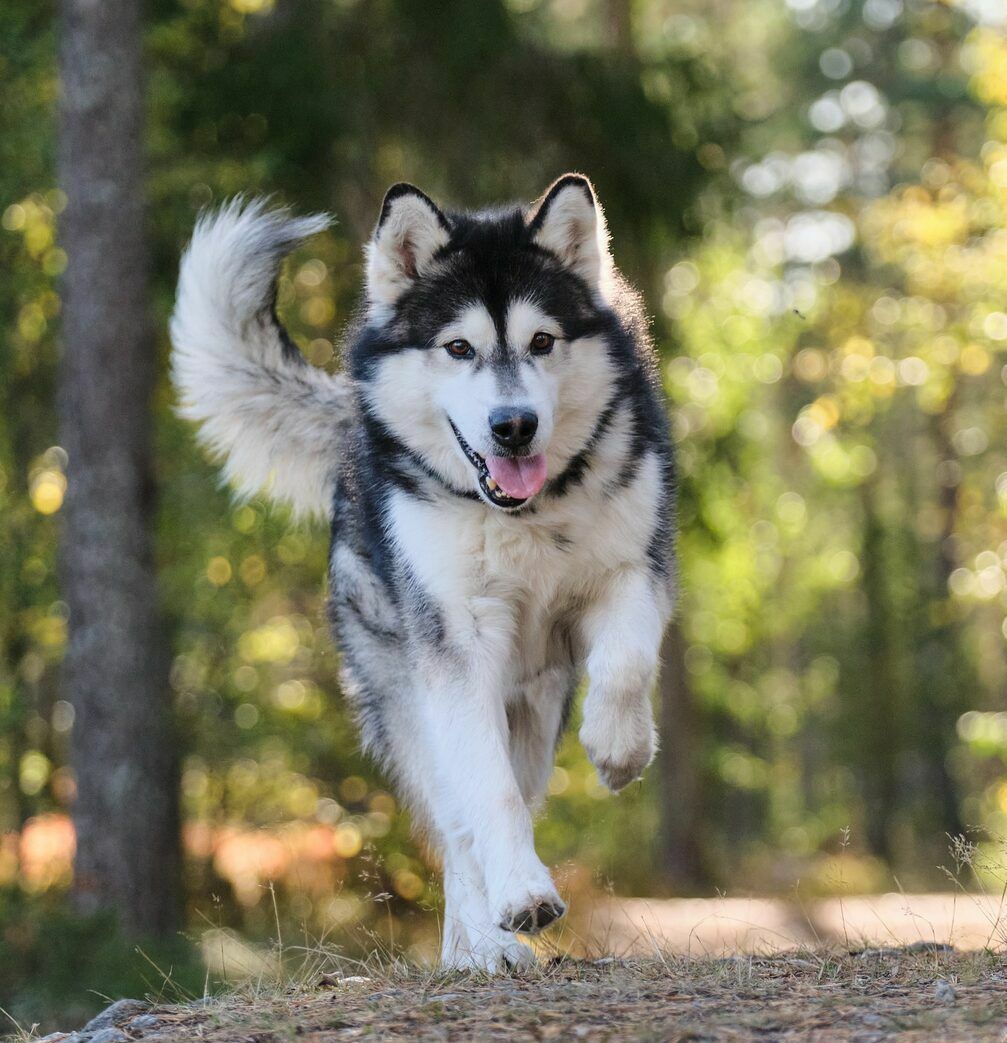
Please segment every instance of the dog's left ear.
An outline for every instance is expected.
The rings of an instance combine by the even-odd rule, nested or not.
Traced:
[[[554,182],[539,201],[532,206],[529,226],[535,243],[551,252],[596,290],[600,290],[612,266],[607,242],[609,238],[603,211],[590,181],[583,175],[570,173],[563,176]]]
[[[372,306],[380,309],[391,308],[410,285],[427,271],[434,256],[449,241],[450,223],[433,201],[416,187],[406,183],[400,183],[391,187],[386,194],[372,239],[367,249],[367,294]]]

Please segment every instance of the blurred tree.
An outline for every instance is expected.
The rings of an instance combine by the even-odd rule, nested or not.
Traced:
[[[741,847],[767,871],[826,846],[846,817],[862,850],[910,874],[943,858],[946,833],[958,831],[980,807],[1007,806],[1007,791],[991,782],[982,803],[965,793],[973,768],[959,746],[962,735],[988,740],[996,716],[966,709],[1003,703],[1004,661],[1001,633],[1004,578],[1002,398],[1003,285],[1001,203],[1004,12],[1000,4],[802,1],[779,5],[754,45],[738,35],[751,9],[735,7],[720,40],[702,46],[752,56],[766,79],[758,89],[740,91],[735,104],[748,125],[729,167],[738,188],[668,276],[666,303],[684,351],[665,368],[683,447],[682,481],[686,664],[702,703],[709,759],[708,830],[723,846],[722,868]],[[766,830],[779,838],[779,850],[757,854]]]
[[[708,881],[708,872],[704,863],[703,748],[704,733],[702,715],[691,686],[684,655],[685,647],[681,621],[674,619],[662,646],[662,668],[658,686],[658,722],[660,746],[656,765],[660,811],[655,848],[655,870],[659,883],[674,893],[695,891]]]
[[[110,909],[131,933],[166,934],[178,925],[179,843],[176,755],[168,695],[168,655],[158,605],[151,542],[153,498],[150,435],[155,354],[149,311],[149,264],[144,212],[142,35],[140,5],[131,0],[63,0],[61,11],[59,65],[62,82],[57,173],[67,199],[60,235],[69,259],[63,283],[62,357],[59,386],[60,435],[67,457],[68,480],[61,540],[62,585],[69,611],[69,637],[64,664],[64,689],[75,711],[71,760],[78,786],[73,812],[77,833],[74,888],[78,905],[85,910]]]

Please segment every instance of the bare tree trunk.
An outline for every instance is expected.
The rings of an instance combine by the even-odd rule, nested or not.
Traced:
[[[657,860],[657,870],[665,885],[675,892],[694,890],[704,882],[700,833],[703,820],[701,805],[699,730],[698,715],[684,663],[684,640],[679,623],[676,619],[668,630],[662,650],[663,665],[659,685],[659,726],[661,745],[657,764],[659,783],[660,815]]]
[[[929,606],[945,609],[938,616],[939,622],[929,619],[929,638],[918,654],[920,682],[917,722],[920,755],[923,763],[927,791],[931,794],[941,831],[952,836],[965,832],[955,784],[948,767],[948,755],[956,741],[955,727],[959,715],[970,705],[969,696],[978,687],[973,669],[964,653],[964,640],[960,626],[948,610],[950,577],[959,563],[954,554],[954,536],[959,522],[961,485],[960,465],[951,436],[958,396],[953,392],[944,411],[933,418],[933,435],[939,459],[953,471],[941,482],[939,501],[943,521],[933,568],[933,585]]]
[[[82,910],[112,909],[124,929],[133,934],[165,934],[177,926],[179,858],[176,756],[168,692],[166,650],[159,616],[151,544],[152,491],[149,428],[155,352],[148,315],[148,258],[143,209],[143,107],[141,5],[135,0],[61,0],[59,182],[69,198],[60,229],[69,260],[63,287],[63,321],[59,400],[61,441],[70,458],[62,535],[61,578],[71,620],[63,683],[76,711],[71,750],[78,792],[73,814],[77,832],[74,897]]]
[[[866,817],[866,840],[870,851],[891,863],[893,855],[892,827],[899,810],[896,764],[901,754],[902,729],[899,725],[900,685],[895,659],[895,633],[888,579],[889,569],[885,547],[885,533],[877,505],[878,493],[876,481],[870,480],[860,487],[865,522],[861,557],[863,572],[862,587],[866,598],[867,612],[863,641],[865,656],[865,676],[860,680],[855,725],[856,746],[863,789]]]
[[[634,59],[636,55],[633,22],[633,0],[605,0],[604,8],[605,28],[611,50],[624,59]]]

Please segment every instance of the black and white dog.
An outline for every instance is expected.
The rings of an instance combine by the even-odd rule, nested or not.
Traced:
[[[367,256],[365,309],[345,348],[345,373],[333,377],[307,364],[276,319],[274,282],[281,259],[301,240],[325,228],[329,221],[237,202],[200,219],[183,260],[172,327],[173,372],[186,416],[201,423],[201,439],[224,458],[227,477],[245,494],[262,492],[332,519],[331,617],[341,649],[346,691],[357,712],[365,746],[380,760],[443,855],[446,904],[443,964],[497,970],[534,961],[515,932],[535,933],[564,913],[564,905],[534,848],[532,812],[544,796],[556,749],[582,671],[588,680],[580,739],[605,784],[616,791],[640,776],[656,751],[650,697],[674,593],[674,461],[640,301],[614,268],[602,209],[587,178],[567,174],[535,204],[473,213],[444,212],[412,185],[395,185],[386,195]]]

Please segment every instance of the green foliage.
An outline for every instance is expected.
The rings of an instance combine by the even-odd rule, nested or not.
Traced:
[[[587,170],[604,200],[619,261],[648,297],[681,460],[682,662],[674,662],[694,703],[699,803],[690,816],[706,875],[690,885],[773,890],[814,878],[848,825],[861,886],[938,883],[948,833],[971,827],[1007,834],[1004,620],[1007,609],[1007,470],[1002,369],[1007,342],[1007,48],[1003,24],[976,21],[979,6],[885,1],[701,4],[696,0],[425,2],[156,0],[148,17],[149,194],[158,353],[163,362],[177,259],[198,210],[237,192],[273,192],[302,209],[331,208],[339,222],[290,261],[281,285],[279,306],[301,348],[315,365],[338,366],[332,338],[351,320],[361,281],[361,250],[386,185],[403,178],[456,205],[535,196],[563,169]],[[325,532],[296,528],[258,501],[235,507],[175,414],[164,368],[155,398],[159,577],[175,655],[171,679],[182,739],[188,916],[265,937],[276,929],[267,884],[274,882],[281,921],[347,939],[350,923],[425,954],[436,893],[428,864],[382,781],[357,752],[324,619]],[[68,878],[58,823],[74,795],[66,748],[73,710],[60,700],[58,670],[66,621],[56,582],[56,543],[66,461],[57,445],[53,393],[62,255],[56,237],[62,198],[54,181],[55,31],[49,6],[10,0],[0,15],[0,512],[0,883],[11,889],[0,925],[34,922]],[[572,734],[563,746],[539,840],[571,888],[605,886],[651,894],[664,877],[656,835],[681,810],[652,777],[617,800],[603,794]],[[41,964],[31,988],[60,994]]]
[[[20,892],[4,888],[0,893],[0,1007],[25,1031],[37,1024],[41,1034],[85,1022],[115,998],[152,996],[171,1002],[202,995],[205,972],[194,947],[181,938],[173,940],[127,941],[118,934],[110,916],[82,918],[72,916],[55,896],[43,902],[28,902]],[[0,1033],[14,1032],[14,1024],[0,1025]]]
[[[1002,410],[1003,190],[997,167],[1004,151],[1002,105],[1003,32],[932,4],[897,12],[897,31],[872,25],[888,8],[852,5],[845,15],[807,8],[814,32],[783,37],[791,61],[811,46],[800,78],[779,84],[778,106],[745,141],[775,141],[775,153],[741,155],[732,167],[746,203],[729,227],[718,221],[669,273],[665,306],[681,339],[681,354],[666,367],[683,454],[686,665],[697,693],[711,710],[711,810],[733,806],[732,789],[749,791],[742,823],[717,820],[713,837],[730,836],[731,848],[718,850],[722,867],[775,851],[803,860],[830,842],[845,821],[866,847],[925,883],[917,867],[946,860],[944,834],[991,821],[966,794],[977,783],[976,764],[956,743],[955,724],[967,706],[999,705],[1003,674]]]

